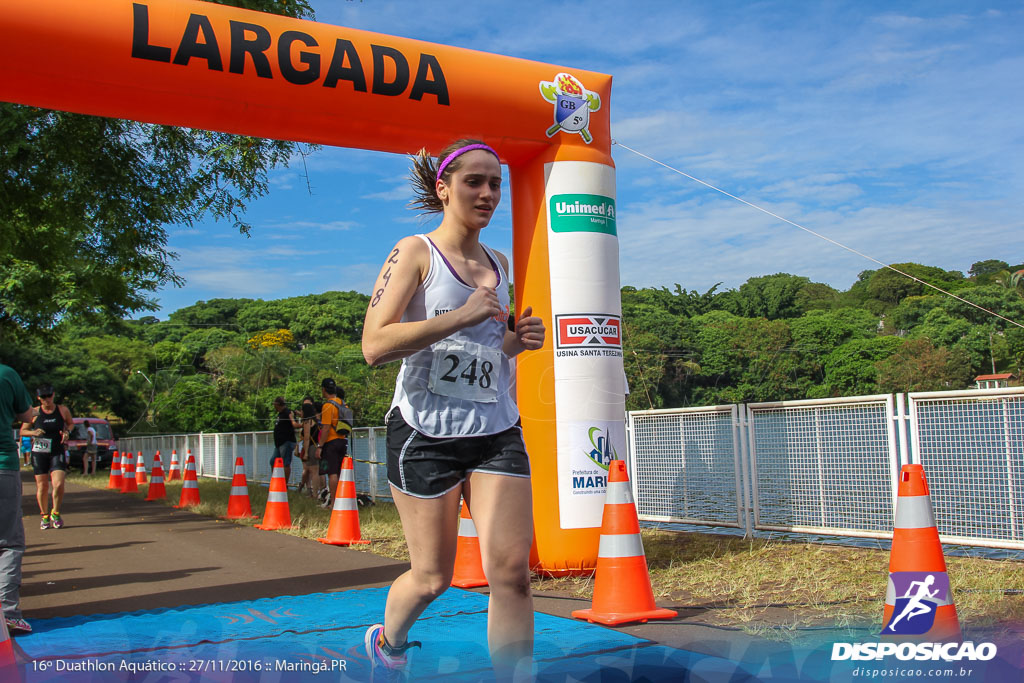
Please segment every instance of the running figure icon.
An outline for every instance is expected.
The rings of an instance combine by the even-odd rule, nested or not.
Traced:
[[[934,605],[922,601],[926,598],[934,598],[940,593],[940,589],[930,590],[935,581],[934,575],[930,574],[922,581],[914,581],[910,583],[907,592],[902,597],[908,600],[902,612],[891,621],[887,627],[888,631],[896,632],[895,627],[898,622],[905,617],[909,620],[916,616],[926,614],[934,610]]]

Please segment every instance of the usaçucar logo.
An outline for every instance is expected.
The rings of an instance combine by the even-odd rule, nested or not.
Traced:
[[[601,429],[597,427],[590,427],[588,433],[588,438],[590,442],[591,448],[587,453],[587,457],[597,465],[603,469],[608,470],[610,461],[618,458],[617,453],[611,444],[608,431],[606,430],[602,433]]]
[[[556,320],[557,337],[556,344],[558,349],[576,347],[621,348],[621,322],[618,316],[603,314],[599,315],[587,314],[560,314],[555,316]]]
[[[541,93],[544,99],[554,104],[554,124],[546,130],[547,137],[552,137],[561,130],[572,133],[579,133],[585,143],[590,144],[593,139],[588,129],[590,112],[600,110],[601,100],[597,93],[585,89],[580,81],[569,73],[557,73],[553,82],[541,81],[539,85]]]

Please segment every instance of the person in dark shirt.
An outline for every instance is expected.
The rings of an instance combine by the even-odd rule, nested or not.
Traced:
[[[269,465],[273,470],[275,459],[282,458],[284,466],[284,474],[286,482],[290,479],[290,470],[291,460],[296,447],[295,429],[301,427],[301,422],[296,420],[291,410],[287,408],[284,398],[279,396],[274,399],[273,405],[277,415],[274,427],[274,437],[275,449]]]
[[[20,435],[33,437],[32,462],[37,488],[37,500],[41,516],[40,529],[61,529],[64,525],[61,508],[65,488],[65,479],[68,466],[66,446],[73,424],[73,418],[68,408],[55,402],[55,393],[52,385],[45,384],[36,389],[40,405],[34,409],[32,422],[23,424]]]
[[[22,616],[20,608],[20,591],[22,575],[22,561],[25,550],[25,536],[22,515],[22,487],[19,470],[20,464],[18,449],[9,428],[16,419],[28,424],[34,417],[30,395],[16,371],[5,365],[0,364],[0,423],[4,428],[0,430],[0,603],[8,630],[13,633],[30,633],[32,629]]]

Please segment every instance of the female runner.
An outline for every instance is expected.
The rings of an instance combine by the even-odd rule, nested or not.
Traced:
[[[387,471],[410,553],[411,569],[394,581],[387,598],[384,622],[370,628],[364,640],[373,666],[397,671],[406,667],[406,649],[420,644],[407,640],[410,629],[423,610],[451,584],[456,550],[460,496],[466,499],[478,533],[484,570],[491,589],[488,617],[488,643],[495,672],[500,679],[529,675],[533,643],[533,612],[528,562],[533,533],[530,470],[514,399],[510,394],[510,359],[525,350],[541,349],[545,336],[544,324],[527,306],[518,321],[510,319],[507,258],[480,243],[480,233],[488,224],[501,198],[501,168],[497,153],[481,141],[464,139],[452,143],[433,160],[424,150],[414,157],[411,178],[416,198],[411,204],[429,214],[442,213],[442,223],[431,233],[402,238],[390,253],[375,284],[365,321],[362,343],[364,357],[372,366],[402,359],[387,425]]]

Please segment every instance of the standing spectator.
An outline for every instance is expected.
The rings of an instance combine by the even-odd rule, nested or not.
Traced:
[[[32,438],[28,436],[20,436],[22,457],[25,465],[30,465],[32,442]]]
[[[328,496],[322,504],[324,508],[330,508],[335,495],[343,457],[347,454],[347,437],[351,430],[352,412],[344,402],[344,391],[338,387],[333,379],[325,378],[322,382],[322,393],[324,400],[321,417],[320,442],[322,446],[320,455],[326,466],[320,470],[327,475]]]
[[[18,374],[10,367],[0,364],[0,425],[5,426],[0,437],[0,602],[8,630],[13,633],[30,633],[32,629],[22,616],[20,609],[20,592],[22,564],[25,547],[25,536],[21,510],[22,494],[18,448],[8,427],[16,420],[28,423],[33,417],[31,397]]]
[[[91,464],[91,474],[96,474],[96,465],[98,446],[96,429],[91,425],[89,421],[84,422],[87,434],[86,441],[86,453],[83,459],[83,475],[90,474],[90,462]]]
[[[299,492],[304,486],[308,487],[310,497],[315,498],[321,490],[320,463],[318,440],[319,436],[319,423],[312,398],[307,396],[303,401],[301,408],[301,441],[299,445],[299,456],[304,462],[302,478],[298,487]]]
[[[290,468],[292,456],[296,447],[295,429],[301,425],[295,420],[291,410],[287,408],[283,397],[279,396],[273,400],[273,406],[277,412],[277,416],[274,427],[274,437],[275,449],[270,464],[272,470],[277,458],[282,458],[284,466],[284,474],[286,482],[290,479]]]
[[[68,407],[55,403],[53,386],[46,384],[36,390],[41,404],[33,410],[32,424],[22,424],[21,435],[33,436],[32,462],[37,488],[36,495],[41,515],[40,529],[61,528],[65,525],[60,512],[64,491],[68,460],[65,446],[74,421]],[[52,495],[52,511],[49,510]]]

